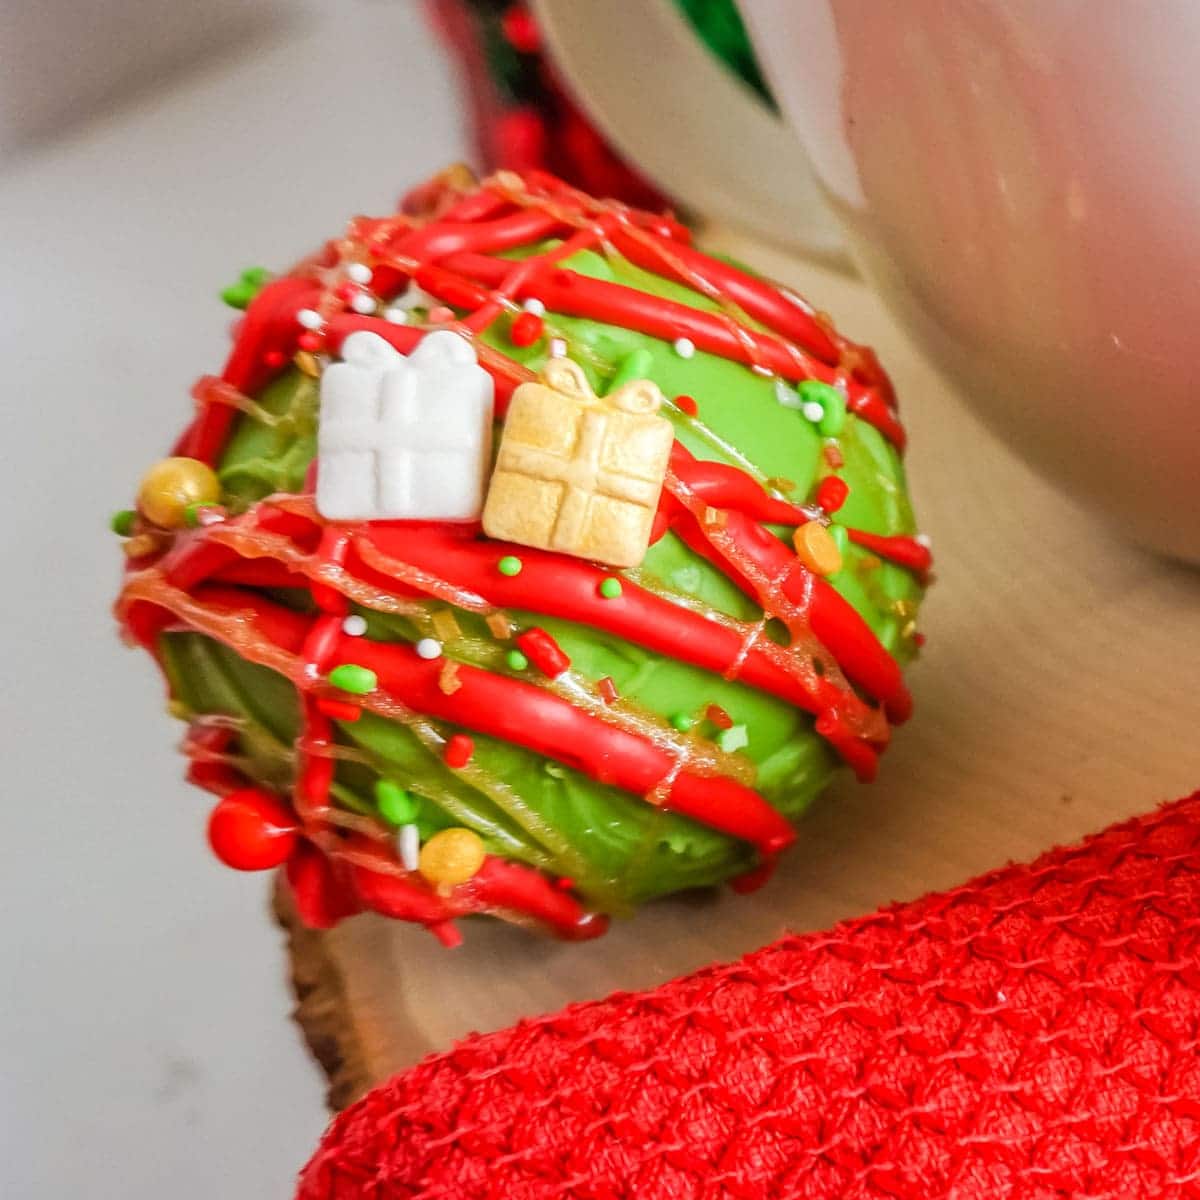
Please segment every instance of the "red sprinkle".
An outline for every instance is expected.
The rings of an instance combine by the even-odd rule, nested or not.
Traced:
[[[510,338],[514,345],[521,347],[527,347],[533,345],[544,335],[544,321],[540,315],[526,311],[513,320],[510,331]]]
[[[335,296],[339,299],[345,302],[350,302],[359,291],[359,286],[352,282],[347,282],[338,286],[335,292]]]
[[[455,734],[450,737],[445,747],[443,756],[446,764],[452,768],[462,768],[468,764],[473,754],[474,748],[473,740],[467,735],[463,734]]]
[[[574,878],[563,876],[556,879],[555,886],[559,891],[569,891],[573,889],[575,885]]]
[[[270,869],[287,861],[297,844],[298,823],[293,813],[271,794],[256,788],[243,788],[230,793],[221,799],[213,809],[208,824],[208,836],[211,847],[220,861],[235,869],[248,871]]]
[[[540,47],[541,41],[540,32],[532,15],[523,5],[514,4],[505,11],[501,19],[501,28],[506,41],[519,53],[528,54],[536,53]]]
[[[684,394],[675,397],[674,402],[679,409],[689,415],[695,417],[698,413],[698,405],[695,399],[689,395]]]
[[[535,666],[550,678],[555,679],[569,668],[570,660],[552,636],[539,627],[534,627],[519,635],[516,639],[517,646]]]
[[[316,702],[316,706],[319,711],[332,719],[347,722],[358,721],[362,714],[362,710],[358,705],[328,697],[319,697]]]
[[[705,716],[712,724],[723,730],[731,728],[734,723],[731,717],[721,706],[714,704],[710,704],[706,709]]]
[[[817,504],[827,512],[831,514],[837,511],[844,505],[849,493],[849,487],[840,477],[830,475],[824,478],[819,484],[816,495]]]
[[[914,643],[919,648],[923,647],[926,643],[926,634],[917,631],[913,636]]]
[[[297,343],[300,348],[311,352],[320,349],[323,344],[323,336],[311,330],[298,335]]]
[[[265,352],[262,357],[263,364],[271,369],[276,369],[283,366],[287,362],[288,358],[287,354],[281,350],[273,349]]]
[[[598,681],[597,689],[601,697],[606,704],[613,704],[619,697],[619,693],[615,684],[611,677],[606,676]]]

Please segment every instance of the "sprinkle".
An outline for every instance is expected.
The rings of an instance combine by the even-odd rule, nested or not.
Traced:
[[[556,358],[565,357],[567,350],[567,345],[565,340],[561,338],[555,337],[550,339],[548,350],[550,358]]]
[[[361,637],[367,632],[367,621],[362,615],[356,614],[351,614],[344,619],[342,623],[342,629],[345,634],[352,637]]]
[[[520,347],[528,347],[534,345],[544,334],[544,322],[541,316],[530,312],[524,312],[513,320],[510,330],[510,338],[514,345]]]
[[[932,549],[932,540],[930,536],[924,533],[919,533],[915,535],[913,540],[919,545],[928,550]]]
[[[808,401],[801,404],[801,412],[805,419],[814,424],[818,424],[823,419],[825,412],[824,408],[820,403],[813,401]]]
[[[836,387],[815,379],[801,381],[797,386],[797,391],[806,403],[803,412],[808,419],[819,423],[822,435],[829,437],[836,437],[842,432],[846,418],[846,398]],[[809,415],[809,404],[819,405],[822,411],[820,416],[814,417]]]
[[[329,672],[328,680],[331,685],[341,690],[358,695],[366,694],[375,690],[378,683],[377,675],[373,670],[354,663],[342,663]]]
[[[530,297],[525,299],[522,305],[523,310],[536,316],[543,316],[546,310],[544,302],[535,297]]]
[[[550,678],[557,678],[569,668],[570,660],[552,636],[541,628],[533,627],[517,637],[517,645],[535,666]]]
[[[509,639],[512,635],[512,624],[506,614],[500,611],[495,611],[487,614],[485,621],[494,637],[501,639]]]
[[[512,555],[507,555],[498,560],[497,569],[501,574],[509,577],[513,577],[519,574],[523,567],[523,562],[519,557]]]
[[[467,765],[472,757],[474,749],[473,741],[469,736],[462,734],[454,734],[449,738],[444,749],[443,756],[445,763],[452,768],[458,769]]]
[[[323,342],[322,336],[317,333],[309,331],[302,334],[297,338],[297,344],[302,350],[313,351],[320,349]]]
[[[441,830],[431,836],[421,849],[419,867],[421,874],[432,883],[439,886],[452,887],[466,882],[474,876],[482,866],[486,856],[486,850],[481,838],[472,830],[460,826]]]
[[[429,310],[428,315],[428,322],[436,324],[444,324],[454,319],[454,313],[452,309],[445,305],[437,305]]]
[[[812,520],[798,527],[793,534],[793,543],[799,560],[812,573],[823,577],[833,574],[842,569],[843,561],[842,552],[830,531],[819,521]]]
[[[797,392],[782,380],[777,380],[774,389],[776,401],[783,407],[793,409],[800,409],[803,403]]]
[[[554,885],[556,889],[565,892],[573,890],[575,886],[575,882],[573,878],[566,876],[561,876],[555,880]]]
[[[619,697],[619,692],[613,679],[607,675],[597,682],[597,691],[604,703],[610,705],[616,701]]]
[[[348,304],[359,291],[351,282],[347,281],[339,285],[334,291],[335,297]]]
[[[529,661],[525,654],[518,650],[513,650],[507,651],[506,658],[507,665],[513,670],[520,671],[527,669],[529,665]]]
[[[622,595],[622,584],[618,578],[610,576],[604,578],[600,583],[598,589],[600,596],[606,599],[616,599]]]
[[[688,359],[693,357],[696,349],[695,344],[690,338],[684,337],[680,337],[672,344],[675,351],[681,358]]]
[[[270,369],[277,369],[283,366],[287,361],[287,356],[282,350],[276,349],[272,349],[264,352],[262,359],[264,365]]]
[[[447,608],[438,610],[432,615],[431,622],[438,637],[444,643],[455,639],[461,636],[461,629],[451,609]]]
[[[345,265],[345,273],[350,280],[361,285],[369,284],[373,276],[373,272],[371,268],[365,264],[360,262],[352,262]]]
[[[309,330],[318,330],[322,328],[325,323],[323,318],[320,313],[313,309],[306,308],[298,311],[296,315],[296,319],[300,325]]]
[[[845,526],[839,523],[833,522],[828,527],[828,531],[836,546],[840,555],[844,559],[848,551],[850,542],[848,532]]]
[[[351,308],[357,313],[365,315],[375,312],[378,305],[375,298],[365,291],[360,291],[351,299],[350,304]]]
[[[462,681],[458,678],[459,664],[448,659],[444,664],[439,674],[438,681],[439,690],[444,694],[452,695],[463,687]]]
[[[724,528],[727,523],[728,517],[726,510],[710,506],[706,506],[702,515],[702,521],[705,526],[711,528]]]
[[[672,715],[670,718],[670,723],[674,729],[680,732],[688,732],[695,725],[695,719],[692,715],[681,712]]]
[[[845,461],[844,457],[839,449],[836,445],[828,444],[823,449],[823,456],[828,466],[835,470],[839,469],[845,465]]]
[[[833,513],[839,510],[844,504],[849,494],[849,487],[843,480],[835,476],[827,476],[819,483],[816,494],[816,503],[828,513]]]
[[[718,746],[727,753],[732,753],[743,748],[749,744],[749,739],[746,726],[742,724],[737,724],[722,730],[715,739]]]
[[[721,706],[714,704],[709,704],[705,711],[705,718],[720,729],[727,730],[733,726],[732,717]]]
[[[392,306],[384,310],[383,314],[383,318],[390,323],[399,324],[406,324],[408,320],[408,314],[406,310],[400,307]]]
[[[379,778],[374,785],[374,794],[376,805],[382,817],[394,826],[399,826],[411,823],[417,815],[418,805],[415,799],[400,785],[388,778]]]
[[[208,502],[195,502],[187,505],[183,511],[184,526],[194,528],[202,524],[206,525],[218,523],[224,519],[223,512],[219,515],[216,521],[204,518],[209,509],[221,507]]]
[[[913,634],[914,644],[919,648],[925,647],[926,642],[926,635],[923,633],[918,631]]]
[[[416,825],[410,823],[401,826],[399,831],[398,842],[399,855],[403,866],[408,872],[416,872],[419,867],[420,841],[419,831]]]
[[[420,658],[427,660],[434,660],[442,656],[442,644],[433,638],[427,637],[419,640],[415,645],[415,651]]]
[[[327,697],[319,697],[316,702],[317,710],[331,719],[346,722],[354,722],[360,719],[363,710],[357,705]]]
[[[689,395],[681,395],[674,398],[674,403],[681,411],[690,416],[695,417],[698,413],[698,406],[696,400]]]
[[[114,512],[109,522],[111,531],[123,537],[127,537],[131,534],[137,514],[134,510],[125,509]]]

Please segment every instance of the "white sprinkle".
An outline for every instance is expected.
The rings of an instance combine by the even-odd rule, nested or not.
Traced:
[[[351,308],[356,312],[364,315],[372,313],[377,309],[377,300],[366,291],[355,293],[351,301]]]
[[[530,297],[525,300],[522,305],[524,311],[540,316],[545,314],[546,309],[545,304],[539,299],[535,297]]]
[[[550,339],[549,346],[549,353],[550,357],[555,358],[565,357],[567,350],[567,345],[564,339],[555,337]]]
[[[403,308],[395,307],[389,307],[382,314],[384,319],[390,323],[401,324],[406,324],[408,320],[408,314]]]
[[[305,328],[313,331],[321,329],[324,324],[324,320],[316,310],[306,308],[298,311],[296,318],[299,324]]]
[[[437,659],[442,653],[442,644],[433,638],[422,638],[415,644],[415,649],[418,656],[424,659],[429,660]]]
[[[674,343],[674,351],[681,357],[687,359],[692,358],[695,353],[696,348],[694,343],[690,338],[684,337],[679,337]]]
[[[364,635],[367,629],[367,623],[364,617],[358,614],[351,614],[345,618],[342,624],[343,632],[349,636],[355,637],[359,637]]]
[[[774,389],[776,401],[783,407],[793,409],[800,409],[803,403],[796,391],[781,380],[777,380]]]
[[[348,278],[356,283],[364,285],[371,281],[373,274],[372,269],[363,263],[353,262],[346,265],[345,269],[345,273]]]
[[[412,872],[418,870],[419,862],[420,839],[418,829],[415,824],[406,824],[400,827],[398,837],[398,845],[401,861],[406,870]]]
[[[915,542],[924,548],[931,549],[932,545],[932,540],[930,536],[924,533],[917,533],[914,538]]]
[[[824,416],[824,407],[818,401],[807,401],[802,404],[801,409],[802,415],[811,422],[816,423],[821,421]]]

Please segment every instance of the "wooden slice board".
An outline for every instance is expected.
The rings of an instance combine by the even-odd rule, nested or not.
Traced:
[[[792,286],[830,312],[850,336],[874,345],[895,380],[911,437],[908,464],[918,517],[933,539],[938,579],[920,616],[929,644],[910,677],[917,705],[914,721],[899,731],[876,784],[866,788],[844,778],[810,811],[774,882],[748,898],[725,893],[660,901],[596,942],[573,945],[547,941],[491,920],[464,923],[465,946],[448,952],[422,929],[365,915],[324,934],[299,929],[285,895],[276,895],[277,914],[285,927],[299,1023],[330,1079],[330,1104],[339,1108],[385,1077],[472,1030],[490,1030],[574,1000],[653,985],[717,959],[735,957],[789,930],[808,930],[958,881],[1012,859],[1018,860],[1200,787],[1200,571],[1159,560],[1125,544],[1034,475],[980,425],[909,343],[864,284],[712,229],[705,244],[743,259]]]

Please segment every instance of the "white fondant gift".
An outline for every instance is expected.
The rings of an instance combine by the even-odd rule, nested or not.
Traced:
[[[453,331],[445,330],[429,333],[409,356],[404,356],[379,335],[364,330],[350,334],[343,342],[341,360],[327,367],[321,376],[316,507],[323,517],[334,520],[408,519],[473,520],[480,518],[490,457],[494,399],[492,378],[478,364],[473,345]]]

